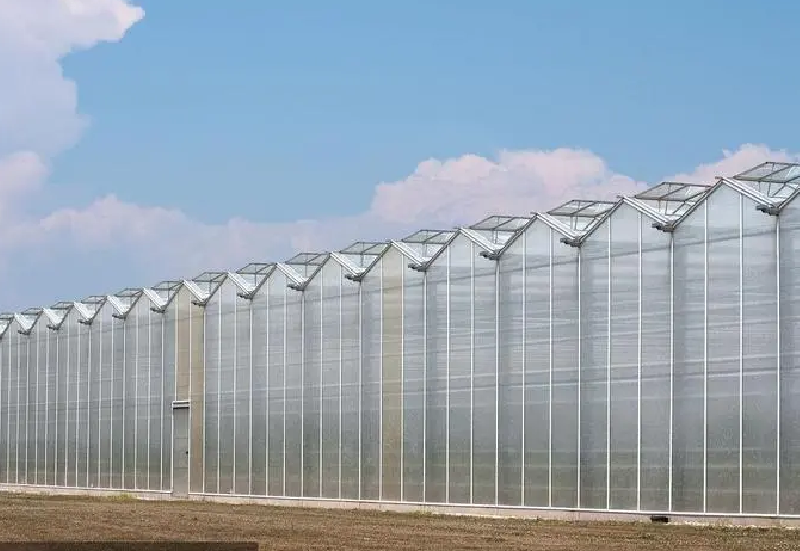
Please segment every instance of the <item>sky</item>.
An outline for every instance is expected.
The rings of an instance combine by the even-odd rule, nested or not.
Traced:
[[[732,175],[765,160],[800,160],[796,21],[800,18],[800,4],[785,0],[675,0],[671,2],[569,0],[305,1],[169,2],[162,0],[0,0],[0,297],[0,311],[19,310],[194,275],[206,270],[233,270],[249,262],[282,260],[299,251],[341,249],[353,241],[401,237],[418,228],[450,228],[494,214],[523,214],[551,208],[573,197],[612,198],[670,178],[711,183],[717,174]]]

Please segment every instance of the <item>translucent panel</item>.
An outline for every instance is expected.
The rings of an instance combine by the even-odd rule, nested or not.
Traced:
[[[318,282],[312,282],[303,293],[303,326],[302,355],[303,361],[302,370],[302,432],[303,436],[302,447],[303,451],[302,496],[318,497],[320,493],[321,426],[322,358],[322,330],[321,289]]]
[[[703,512],[705,504],[705,450],[706,432],[705,375],[707,367],[706,358],[706,242],[706,206],[703,205],[681,224],[674,234],[674,312],[673,447],[672,499],[673,509],[682,512]]]
[[[340,477],[340,496],[345,499],[358,499],[360,486],[360,451],[361,441],[360,424],[362,408],[360,391],[362,359],[361,351],[362,315],[360,306],[363,289],[359,284],[351,282],[343,283],[341,302],[341,389],[340,418],[341,422]]]
[[[610,320],[609,315],[611,285],[609,256],[610,250],[610,224],[605,224],[594,232],[582,247],[580,300],[581,312],[580,403],[580,503],[583,508],[606,508],[607,504],[609,415],[608,387],[610,354],[609,341]]]
[[[480,383],[474,370],[477,364],[474,357],[473,340],[478,330],[473,326],[475,305],[473,291],[474,276],[472,243],[465,236],[458,236],[449,246],[446,257],[448,265],[449,284],[447,288],[449,320],[445,329],[449,328],[447,357],[448,357],[445,401],[450,405],[446,413],[448,424],[448,452],[445,458],[448,464],[449,491],[446,501],[457,503],[470,503],[475,499],[480,503],[494,503],[493,488],[490,501],[484,501],[486,493],[481,493],[481,500],[474,493],[476,484],[480,483],[478,473],[486,475],[485,465],[477,465],[478,440],[485,445],[485,433],[480,433],[475,423],[477,416],[473,416],[474,399],[478,391],[484,392],[483,386],[490,382],[481,377]],[[491,444],[492,458],[487,482],[493,485],[494,477],[493,440]],[[482,412],[486,404],[481,402]],[[493,371],[493,360],[489,367]]]
[[[226,494],[235,494],[235,470],[236,458],[248,450],[239,448],[236,436],[236,410],[237,403],[235,394],[237,374],[237,331],[235,286],[227,279],[221,286],[212,299],[218,301],[218,324],[217,342],[210,345],[218,345],[216,375],[217,409],[216,418],[217,438],[210,438],[217,455],[217,493]],[[210,388],[205,395],[210,395]]]
[[[448,273],[447,258],[449,254],[446,250],[443,255],[443,261],[433,265],[426,271],[426,288],[425,305],[427,322],[426,333],[427,350],[426,373],[426,416],[425,453],[425,501],[432,503],[442,503],[446,502],[447,464],[447,391],[449,360],[447,327],[448,321]]]
[[[497,502],[496,486],[498,453],[496,436],[497,416],[496,411],[499,388],[497,379],[496,316],[497,289],[495,284],[497,264],[478,256],[477,250],[473,248],[472,255],[474,264],[473,357],[474,386],[473,391],[473,429],[474,433],[473,452],[473,501],[477,503],[492,504]]]
[[[361,352],[362,356],[361,373],[361,435],[360,450],[361,463],[360,470],[361,476],[360,499],[378,500],[380,496],[381,486],[381,455],[382,449],[381,432],[382,399],[381,388],[382,366],[381,339],[382,335],[382,271],[369,273],[362,283],[362,329]]]
[[[525,302],[527,291],[525,272],[526,265],[525,250],[526,239],[524,238],[509,248],[500,261],[498,285],[499,297],[498,339],[499,405],[498,433],[499,455],[498,478],[498,502],[505,505],[522,505],[527,497],[523,493],[523,449],[525,422],[525,354],[526,306]]]
[[[252,457],[251,461],[252,479],[252,494],[261,496],[268,495],[268,465],[270,388],[269,383],[269,295],[263,287],[260,292],[255,296],[250,307],[252,312],[252,406],[250,411],[251,421]]]
[[[542,223],[535,223],[517,244],[522,250],[524,266],[524,279],[522,289],[524,293],[523,315],[524,333],[522,360],[524,364],[524,417],[523,421],[524,475],[524,504],[528,506],[546,507],[552,505],[551,492],[551,442],[553,438],[552,427],[562,430],[570,428],[568,424],[556,426],[551,410],[552,400],[555,388],[552,381],[556,347],[551,337],[556,329],[554,322],[554,287],[553,242],[550,229]],[[566,450],[577,441],[564,440],[560,449]],[[563,481],[565,485],[574,482],[574,477]],[[567,391],[558,398],[567,398]],[[573,276],[572,283],[577,284]],[[505,283],[500,289],[506,289]],[[565,409],[571,406],[564,404]]]
[[[742,455],[741,459],[742,513],[773,514],[777,512],[778,398],[778,276],[776,219],[757,211],[749,201],[743,204],[741,257],[742,263],[741,329],[742,333]]]
[[[321,312],[320,325],[322,382],[321,395],[321,439],[320,458],[321,496],[329,498],[338,498],[340,487],[340,451],[341,408],[342,344],[342,287],[350,282],[344,278],[344,272],[341,266],[332,262],[325,265],[315,280],[321,285]]]
[[[800,333],[800,258],[796,253],[800,248],[800,203],[792,201],[779,217],[779,253],[780,300],[778,304],[780,311],[780,371],[778,380],[779,396],[777,420],[780,426],[779,445],[780,479],[779,483],[780,497],[778,502],[780,514],[800,514],[800,494],[797,490],[797,481],[800,477],[800,425],[797,421],[800,417],[800,341],[797,337]]]
[[[286,495],[284,462],[286,427],[286,372],[285,368],[287,357],[286,341],[287,319],[286,302],[287,294],[291,292],[287,287],[285,277],[281,274],[275,273],[266,284],[268,346],[268,394],[269,398],[267,456],[268,461],[267,480],[267,494],[275,496]]]
[[[402,272],[403,298],[402,306],[403,334],[402,346],[403,360],[403,487],[403,500],[411,502],[423,502],[425,481],[425,454],[426,350],[427,344],[425,318],[425,290],[424,275],[404,267],[406,269]],[[392,254],[402,263],[405,259],[394,249],[386,254],[387,262]]]
[[[580,329],[579,324],[581,309],[578,289],[579,263],[575,250],[560,243],[560,234],[551,231],[552,255],[552,368],[552,429],[552,468],[551,477],[552,505],[556,507],[574,507],[578,506],[579,456],[578,450],[579,434],[578,406],[579,394],[579,349]]]
[[[639,425],[641,380],[640,375],[639,345],[640,329],[640,260],[642,219],[639,213],[627,207],[618,209],[608,221],[610,262],[610,283],[608,396],[609,402],[608,421],[608,504],[610,508],[621,510],[635,510],[637,506],[640,469],[639,452],[641,434]]]
[[[246,299],[231,297],[235,313],[228,322],[233,326],[235,343],[234,347],[232,396],[233,408],[232,447],[234,451],[233,460],[233,479],[232,492],[239,495],[252,495],[251,483],[252,475],[251,460],[252,456],[251,425],[252,414],[251,401],[252,378],[251,353],[251,302]]]
[[[302,496],[303,480],[303,455],[302,451],[304,437],[303,428],[303,324],[303,293],[287,289],[286,299],[285,323],[285,408],[284,419],[285,423],[284,442],[285,449],[284,458],[285,494],[292,496]]]
[[[720,188],[707,201],[707,373],[707,488],[706,507],[709,512],[730,513],[739,512],[739,462],[741,403],[740,398],[741,346],[740,319],[741,271],[739,226],[745,199],[728,188]]]
[[[381,355],[381,484],[381,500],[400,501],[402,492],[403,415],[403,402],[402,398],[403,386],[403,276],[408,264],[401,258],[395,257],[387,259],[381,264],[381,275],[383,289],[381,311],[382,318]]]
[[[672,263],[670,235],[653,229],[648,218],[640,215],[640,234],[641,274],[639,283],[641,290],[639,312],[641,321],[640,332],[640,394],[641,428],[640,439],[641,455],[639,459],[640,483],[640,509],[652,511],[669,511],[671,402],[672,338],[671,330],[672,318]]]

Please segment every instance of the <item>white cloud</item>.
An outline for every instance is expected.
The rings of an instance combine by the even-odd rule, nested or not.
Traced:
[[[295,251],[340,248],[357,239],[374,240],[401,236],[421,227],[446,228],[473,222],[493,214],[525,215],[535,210],[546,210],[572,198],[612,199],[621,194],[635,193],[647,185],[632,177],[613,171],[602,158],[588,151],[559,149],[551,151],[503,151],[493,159],[472,155],[442,160],[430,159],[419,164],[412,174],[403,180],[378,184],[368,211],[350,217],[300,221],[284,224],[260,223],[237,219],[219,225],[205,224],[190,218],[180,211],[125,203],[112,196],[100,199],[83,209],[65,209],[55,212],[43,219],[29,221],[22,239],[32,240],[40,246],[56,243],[82,251],[114,251],[123,248],[134,263],[155,265],[175,275],[190,276],[205,269],[235,268],[248,262],[281,259]],[[720,160],[700,166],[688,173],[675,175],[669,179],[712,183],[716,174],[731,175],[766,160],[790,160],[798,157],[783,151],[774,151],[765,146],[747,144],[733,152],[723,152]]]

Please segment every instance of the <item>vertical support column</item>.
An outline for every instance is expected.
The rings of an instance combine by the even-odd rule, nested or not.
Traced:
[[[577,426],[577,451],[576,455],[577,461],[576,469],[577,473],[576,495],[576,504],[577,508],[581,507],[581,435],[581,401],[582,397],[581,386],[582,344],[582,272],[582,250],[578,248],[577,259],[577,301],[578,305],[577,328]]]
[[[637,271],[637,382],[637,485],[636,489],[637,503],[636,507],[637,511],[641,511],[642,462],[642,334],[643,324],[642,320],[643,278],[642,272],[643,264],[642,256],[643,252],[642,242],[643,238],[642,230],[643,216],[639,211],[637,218],[638,225],[637,238],[637,260],[638,264]]]
[[[383,371],[384,357],[384,313],[383,302],[384,286],[383,269],[380,270],[380,281],[379,316],[380,321],[379,326],[378,333],[380,337],[378,375],[379,381],[379,407],[378,430],[378,500],[381,501],[383,496],[383,456],[384,434],[383,420],[384,412],[384,391],[383,387],[384,381]]]
[[[612,354],[611,352],[613,344],[612,339],[612,294],[613,290],[612,283],[612,236],[613,218],[609,218],[607,222],[608,226],[607,249],[607,318],[606,323],[607,327],[606,366],[606,481],[606,509],[611,509],[611,376]]]
[[[253,299],[248,299],[248,341],[249,345],[248,350],[249,374],[248,397],[248,494],[253,496],[253,451],[254,429],[253,418],[254,412],[253,408],[254,386],[253,335]],[[265,469],[265,478],[268,478],[267,472]],[[269,415],[266,411],[264,415]],[[268,419],[266,424],[268,427]]]
[[[705,201],[703,204],[704,212],[704,324],[704,333],[703,388],[703,502],[703,513],[707,512],[708,466],[708,347],[708,292],[709,288],[708,281],[708,271],[709,267],[708,250],[708,205]]]
[[[320,275],[320,280],[319,332],[320,330],[319,345],[320,356],[319,363],[319,404],[318,437],[318,489],[319,497],[323,497],[324,453],[323,433],[324,421],[324,406],[325,402],[324,395],[325,351],[324,343],[325,329],[325,313],[324,304],[326,285],[323,277]]]
[[[450,338],[451,334],[451,291],[450,287],[451,283],[450,279],[451,275],[450,266],[450,248],[448,247],[446,251],[446,343],[446,392],[445,403],[446,431],[445,478],[445,502],[450,503],[450,401],[450,368],[451,346]]]
[[[405,278],[406,272],[400,265],[400,343],[399,347],[400,355],[400,406],[401,410],[400,419],[400,501],[404,503],[405,493],[404,489],[405,475],[405,414],[406,416],[405,401],[406,392],[405,383]]]
[[[469,480],[469,502],[473,504],[474,498],[474,455],[475,451],[474,442],[474,389],[475,367],[474,354],[475,344],[475,259],[472,255],[470,261],[470,426],[469,446],[470,462],[469,467],[470,471]]]
[[[782,352],[781,343],[781,333],[783,324],[781,318],[781,279],[780,275],[781,271],[781,257],[780,250],[781,246],[780,235],[780,216],[776,216],[776,248],[775,252],[776,264],[776,309],[777,337],[776,342],[777,346],[776,353],[776,387],[777,391],[776,410],[776,501],[776,514],[780,516],[781,508],[781,418],[782,414],[781,375]]]
[[[522,285],[522,295],[521,314],[522,318],[521,341],[522,396],[521,405],[522,409],[521,424],[521,454],[520,497],[520,506],[525,506],[526,492],[525,482],[526,478],[525,474],[526,466],[526,409],[525,405],[526,389],[526,366],[527,368],[526,355],[527,313],[526,303],[527,291],[527,282],[526,265],[527,251],[526,238],[527,232],[523,232],[520,238],[522,249],[522,263],[521,267]]]
[[[286,386],[287,378],[287,326],[288,316],[287,312],[288,308],[287,302],[288,294],[288,287],[284,287],[283,292],[283,348],[283,398],[282,405],[283,409],[282,422],[283,426],[282,429],[283,433],[282,442],[282,489],[281,494],[286,497],[286,459],[287,455],[286,436],[287,432],[286,427],[286,408],[287,390]]]
[[[423,397],[422,420],[422,459],[423,465],[422,472],[423,476],[422,487],[423,501],[427,502],[427,415],[428,403],[427,392],[428,382],[427,377],[428,355],[428,344],[427,340],[428,326],[427,328],[428,316],[427,281],[427,272],[422,272],[422,286],[423,290],[422,305],[423,331]]]
[[[222,314],[223,306],[221,299],[217,311],[217,320],[218,326],[216,347],[217,345],[217,399],[216,424],[217,428],[216,441],[216,486],[215,493],[220,495],[220,485],[221,463],[220,459],[221,425],[221,406],[222,396],[221,392],[222,384]],[[235,444],[234,446],[234,463],[235,461]]]
[[[362,500],[362,454],[363,446],[362,442],[363,426],[363,356],[364,352],[363,335],[363,289],[361,284],[359,284],[358,291],[358,337],[359,343],[358,366],[358,420],[359,418],[358,430],[358,499]]]
[[[743,342],[744,334],[743,318],[744,310],[744,291],[743,286],[744,256],[743,241],[744,237],[743,233],[744,215],[743,211],[744,207],[744,197],[739,195],[739,230],[738,234],[739,244],[739,276],[738,280],[739,288],[739,321],[738,325],[739,337],[739,372],[738,376],[739,390],[739,412],[738,425],[739,437],[738,470],[738,511],[741,515],[743,511],[743,463],[744,459],[743,454],[743,429],[744,421],[743,412],[744,400],[743,396],[744,390],[744,346]]]
[[[343,327],[342,283],[340,278],[338,289],[338,344],[338,410],[338,459],[337,474],[338,478],[337,491],[338,500],[342,498],[342,446],[343,426],[342,422],[343,406]],[[341,273],[342,268],[341,265],[339,268]]]
[[[674,276],[674,236],[670,232],[669,237],[669,307],[670,311],[669,318],[669,334],[670,344],[669,348],[670,352],[669,365],[669,400],[668,441],[668,511],[672,513],[673,507],[673,474],[674,420],[674,370],[675,348],[674,321],[674,297],[675,293]]]
[[[500,324],[499,326],[500,304],[499,280],[500,274],[500,263],[497,259],[495,262],[495,276],[494,280],[495,292],[495,336],[495,413],[495,458],[494,481],[494,499],[495,505],[499,505],[499,479],[500,457],[499,422],[500,404],[500,375],[499,338]],[[474,286],[474,272],[472,279]],[[473,267],[474,265],[474,254],[473,256]],[[474,292],[473,294],[473,304],[474,302]]]
[[[301,410],[300,421],[300,469],[299,476],[300,496],[305,496],[304,485],[305,445],[305,347],[305,293],[302,292],[300,301],[301,305],[300,320],[301,324],[300,339],[300,406]]]
[[[554,292],[553,285],[554,281],[553,248],[553,231],[550,229],[548,273],[549,285],[549,302],[548,306],[549,330],[548,357],[549,366],[548,379],[548,507],[553,507],[553,422],[552,418],[553,410],[553,377],[554,373],[553,311]]]

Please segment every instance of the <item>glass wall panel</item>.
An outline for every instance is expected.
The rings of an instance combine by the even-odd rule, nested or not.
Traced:
[[[561,235],[552,230],[550,237],[552,244],[552,388],[552,505],[556,507],[576,507],[578,503],[578,461],[579,421],[578,413],[579,383],[578,367],[579,361],[580,318],[582,310],[579,295],[578,279],[580,271],[577,250],[560,243]]]
[[[98,377],[99,381],[98,392],[98,427],[97,444],[98,466],[97,483],[99,487],[108,488],[114,488],[113,467],[113,447],[112,443],[113,427],[113,422],[115,414],[113,398],[114,398],[114,378],[115,372],[114,343],[113,335],[114,329],[113,306],[106,301],[97,316],[95,323],[99,324],[98,329],[100,343],[98,363]]]
[[[266,288],[262,287],[253,299],[250,307],[252,311],[252,379],[251,430],[252,452],[251,466],[252,472],[252,495],[268,495],[268,450],[269,428],[268,423],[270,402],[269,401],[269,296]]]
[[[742,471],[741,476],[743,513],[773,514],[777,512],[777,467],[778,437],[777,433],[778,376],[777,261],[776,254],[777,246],[776,219],[756,210],[755,204],[744,199],[741,230],[742,288],[741,306],[742,334]]]
[[[474,380],[473,387],[473,501],[477,503],[497,504],[496,482],[497,476],[498,442],[496,437],[497,417],[497,398],[499,390],[497,378],[498,360],[496,345],[497,275],[498,263],[479,257],[477,247],[473,246],[472,252],[474,296],[473,321],[474,334],[473,349]]]
[[[111,331],[113,355],[112,373],[110,447],[111,445],[111,468],[112,474],[111,487],[119,489],[126,488],[124,474],[126,465],[125,456],[125,441],[124,434],[126,425],[125,420],[127,415],[126,406],[126,388],[125,379],[127,372],[126,368],[128,343],[126,337],[128,321],[122,319],[114,318]],[[59,358],[61,355],[63,336],[63,329],[56,333],[59,338]],[[59,361],[58,368],[58,379],[63,380],[63,364]],[[62,413],[57,412],[59,422],[57,426],[58,434],[62,434],[61,423]],[[57,444],[57,460],[59,457],[58,450],[62,449],[60,444]],[[57,392],[62,393],[60,385]]]
[[[587,508],[605,508],[607,504],[607,466],[608,409],[609,345],[610,266],[609,257],[610,237],[609,224],[602,224],[581,247],[581,286],[580,290],[581,310],[580,400],[580,506]]]
[[[333,261],[328,261],[312,283],[320,285],[321,297],[321,314],[320,321],[322,396],[320,421],[322,434],[320,460],[321,496],[328,498],[338,498],[340,485],[340,430],[341,394],[340,379],[342,375],[342,287],[347,283],[342,266]]]
[[[233,419],[232,442],[234,479],[232,488],[233,494],[248,495],[252,494],[251,481],[251,460],[253,453],[251,446],[251,421],[252,417],[251,398],[251,391],[253,384],[251,358],[251,328],[252,304],[250,300],[232,296],[231,301],[234,306],[234,314],[228,322],[233,326],[235,339],[233,371],[232,413]],[[232,288],[230,292],[234,294],[239,291],[231,282],[225,282]]]
[[[426,386],[425,382],[426,358],[425,296],[424,275],[407,267],[409,260],[403,257],[396,249],[392,248],[385,253],[384,259],[396,254],[402,264],[403,336],[402,344],[403,366],[403,501],[420,502],[425,500],[424,492],[425,472],[425,414]]]
[[[784,210],[778,220],[779,226],[779,253],[780,300],[778,305],[780,310],[780,360],[778,385],[780,390],[777,417],[780,426],[779,439],[780,490],[779,509],[780,514],[800,514],[800,492],[797,488],[797,482],[800,478],[800,425],[797,421],[800,417],[800,328],[800,257],[797,253],[800,248],[800,203],[795,199]]]
[[[741,328],[740,324],[741,296],[740,222],[745,201],[742,196],[726,187],[722,187],[707,199],[707,351],[707,489],[706,506],[708,512],[723,513],[739,512],[739,463],[741,402],[740,396],[741,350]]]
[[[221,406],[220,395],[221,386],[220,382],[221,374],[220,367],[223,311],[218,296],[214,296],[205,306],[205,331],[204,354],[205,361],[204,378],[204,422],[203,426],[204,436],[203,462],[204,476],[203,493],[220,493],[219,478],[220,473],[219,454],[219,441],[221,429],[219,422]]]
[[[303,480],[303,458],[302,449],[304,436],[303,429],[303,374],[304,356],[303,341],[304,293],[287,289],[286,299],[285,325],[285,384],[286,388],[285,401],[285,453],[284,457],[285,479],[285,494],[291,496],[302,496]]]
[[[8,456],[8,451],[10,444],[10,438],[9,421],[11,413],[10,401],[11,373],[11,350],[12,340],[9,325],[0,341],[0,482],[6,483],[10,482],[9,473],[10,475]]]
[[[449,364],[448,338],[449,312],[449,250],[445,250],[439,260],[426,271],[426,293],[425,302],[427,322],[426,334],[427,342],[426,385],[426,445],[425,500],[430,503],[442,503],[446,502],[447,454],[447,391]]]
[[[651,219],[641,215],[640,221],[641,273],[640,279],[641,299],[640,306],[641,408],[640,506],[642,510],[657,511],[668,511],[669,507],[671,403],[672,341],[672,303],[671,299],[672,271],[671,234],[653,229]]]
[[[608,390],[609,404],[609,492],[608,499],[610,508],[632,510],[637,509],[639,474],[639,406],[640,378],[639,345],[640,305],[639,298],[641,285],[640,278],[641,214],[626,206],[620,206],[607,221],[610,241],[610,283],[609,386]]]
[[[399,256],[385,258],[381,265],[383,290],[381,311],[382,317],[381,381],[382,386],[381,441],[382,445],[381,458],[382,484],[381,499],[391,501],[400,501],[402,493],[403,423],[403,403],[402,399],[403,383],[403,277],[407,263]]]
[[[217,436],[213,446],[216,450],[217,472],[218,482],[217,493],[226,494],[236,493],[234,482],[234,470],[237,457],[243,453],[246,455],[247,451],[239,448],[236,441],[236,398],[235,393],[238,370],[236,362],[237,358],[236,287],[230,280],[225,280],[211,299],[218,302],[218,343],[216,376],[217,406],[216,418]]]
[[[322,336],[321,283],[314,278],[303,293],[304,306],[303,333],[302,397],[303,441],[303,479],[302,496],[316,497],[320,495],[321,422],[322,360]]]
[[[362,283],[362,331],[361,400],[361,488],[360,499],[371,500],[379,499],[380,495],[381,454],[382,450],[381,433],[382,395],[381,391],[382,361],[381,341],[383,328],[382,309],[383,270],[375,270],[366,276]]]
[[[545,224],[534,222],[515,243],[509,253],[517,247],[522,247],[524,266],[524,354],[524,450],[525,506],[547,507],[552,505],[550,487],[552,430],[555,420],[551,414],[551,406],[555,388],[552,382],[556,344],[551,338],[555,333],[553,302],[554,278],[553,249],[554,245],[550,230]],[[576,442],[565,439],[562,443],[564,453]],[[568,387],[561,386],[561,398],[569,400]],[[569,484],[575,480],[565,477],[562,484]],[[574,409],[571,414],[573,420],[575,415]],[[559,429],[569,428],[558,425]]]
[[[362,396],[360,391],[362,358],[361,347],[362,319],[361,298],[363,291],[360,284],[348,281],[342,288],[340,328],[342,328],[341,345],[341,374],[342,378],[341,397],[341,448],[340,452],[341,474],[341,497],[345,499],[358,499],[360,487],[360,456],[361,436],[360,427],[362,410],[361,405]]]
[[[499,315],[498,321],[499,395],[498,442],[499,446],[498,495],[499,503],[505,505],[523,505],[528,497],[523,492],[523,456],[525,400],[525,369],[526,297],[527,291],[525,273],[526,266],[525,245],[526,237],[522,236],[504,254],[499,263],[499,278],[497,282],[500,298],[498,307]]]
[[[288,289],[285,277],[280,272],[274,272],[265,285],[267,306],[268,370],[268,443],[267,447],[268,463],[268,495],[278,496],[285,495],[284,461],[286,426],[285,422],[286,408],[286,387],[285,382],[286,350],[286,301],[287,293],[292,292]]]
[[[486,389],[492,392],[490,423],[489,429],[493,432],[493,387],[490,380],[484,376],[486,369],[484,365],[479,378],[472,340],[477,338],[478,328],[473,325],[476,313],[474,297],[473,249],[470,241],[464,235],[458,235],[449,246],[446,257],[449,267],[449,283],[448,304],[449,350],[445,400],[450,405],[447,413],[449,446],[446,458],[449,466],[449,493],[446,501],[456,503],[470,503],[474,500],[479,503],[493,503],[494,459],[494,443],[486,450],[486,422],[479,427],[475,424],[479,416],[473,416],[473,405],[480,406],[481,414],[486,414]],[[486,492],[482,491],[478,498],[477,487],[488,483],[492,485],[491,500],[486,502]],[[479,456],[483,462],[490,458],[491,471],[487,473],[486,465],[478,461]],[[488,481],[479,478],[488,474]],[[486,451],[492,451],[491,457],[487,457]],[[479,452],[478,441],[482,446]]]
[[[707,366],[706,355],[706,217],[707,205],[704,203],[681,223],[673,235],[674,273],[674,337],[673,352],[674,356],[673,405],[673,510],[681,512],[703,512],[705,504],[706,405],[705,400],[706,383],[705,376]]]

